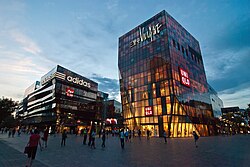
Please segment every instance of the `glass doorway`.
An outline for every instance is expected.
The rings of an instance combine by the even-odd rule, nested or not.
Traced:
[[[147,136],[147,130],[151,131],[150,132],[150,136],[153,137],[159,137],[159,129],[158,125],[143,125],[141,126],[142,128],[142,134],[143,136]]]

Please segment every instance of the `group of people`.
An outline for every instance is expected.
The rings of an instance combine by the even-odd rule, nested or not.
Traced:
[[[31,135],[27,144],[28,149],[27,150],[28,158],[26,167],[31,167],[33,159],[34,160],[35,159],[38,145],[40,146],[40,150],[47,147],[48,136],[49,134],[49,129],[47,128],[43,131],[43,135],[42,138],[39,134],[39,130],[35,129],[31,131]],[[88,146],[92,149],[96,149],[95,141],[96,135],[96,131],[94,128],[90,130],[86,128],[85,128],[81,131],[83,138],[83,145],[87,145],[87,137],[89,133],[89,137]],[[134,136],[133,131],[132,131],[127,128],[128,129],[123,129],[119,130],[119,136],[120,140],[121,148],[124,149],[125,141],[127,142],[131,142],[131,140],[132,134],[134,138]],[[103,129],[101,129],[99,133],[99,138],[100,136],[102,140],[102,144],[101,147],[105,149],[105,144],[107,133],[106,135],[106,131],[103,127]],[[61,143],[61,147],[65,146],[67,137],[67,131],[64,129],[62,133]],[[195,131],[193,131],[193,134],[195,143],[195,147],[198,147],[197,142],[199,138],[199,137]],[[163,134],[163,135],[165,143],[167,143],[167,134],[165,130],[164,129]],[[137,133],[139,138],[140,140],[141,138],[141,132],[139,128]],[[150,133],[148,129],[147,132],[147,139],[149,139]],[[43,143],[40,142],[40,139],[42,139]]]
[[[90,129],[89,139],[88,146],[89,146],[94,149],[96,149],[95,142],[96,135],[96,131],[97,130],[93,129],[91,131]],[[105,148],[106,144],[105,146],[106,136],[106,131],[103,127],[103,129],[101,129],[99,133],[99,137],[103,138],[102,139],[102,143],[101,147],[104,148]],[[83,144],[86,145],[87,136],[88,132],[88,129],[84,129],[83,136],[84,136],[83,140]]]
[[[8,137],[11,138],[9,137],[14,137],[17,131],[18,136],[20,136],[21,132],[22,131],[18,128],[19,129],[14,128],[10,128],[4,127],[6,128],[1,128],[1,132],[2,134],[7,133],[8,133]]]
[[[94,128],[90,130],[86,128],[85,127],[82,131],[81,129],[81,136],[83,136],[83,145],[86,145],[87,143],[87,137],[89,133],[88,143],[88,147],[89,145],[91,149],[96,149],[95,141],[96,135],[96,130]],[[120,138],[121,143],[121,147],[124,148],[124,141],[129,142],[131,142],[132,135],[132,131],[128,129],[124,130],[125,129],[121,129],[118,134]],[[103,139],[102,140],[102,142],[101,147],[104,148],[106,147],[105,143],[107,135],[106,130],[104,128],[99,131],[99,138]],[[66,130],[63,130],[62,134],[61,147],[64,146],[65,146],[66,138],[67,138],[67,134]],[[139,129],[138,133],[139,139],[141,135],[141,131]]]
[[[197,148],[198,147],[197,142],[199,138],[198,134],[194,131],[193,130],[193,134],[192,132],[194,139],[195,147]],[[165,130],[163,130],[163,137],[166,144],[167,142],[167,134]]]
[[[120,141],[122,150],[123,148],[124,150],[124,141],[128,142],[132,142],[131,141],[132,134],[134,138],[135,136],[135,130],[133,130],[133,131],[128,128],[125,129],[121,129],[119,133]],[[141,131],[142,130],[138,129],[137,133],[140,140],[141,140]]]
[[[95,142],[96,135],[96,131],[95,129],[91,129],[89,135],[88,147],[89,146],[91,147],[89,148],[96,149]],[[81,136],[83,136],[83,145],[86,145],[87,143],[87,138],[89,129],[87,128],[85,128],[81,130]],[[102,148],[105,148],[106,134],[106,133],[105,129],[101,129],[102,143]],[[61,147],[64,146],[65,146],[66,139],[67,137],[67,133],[65,129],[64,129],[62,133]]]

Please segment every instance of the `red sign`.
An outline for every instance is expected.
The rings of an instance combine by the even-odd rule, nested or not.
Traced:
[[[73,97],[74,91],[73,89],[69,88],[67,88],[66,91],[66,95],[70,97]]]
[[[149,116],[153,115],[153,108],[150,106],[148,106],[144,108],[145,112],[145,116]]]
[[[188,72],[179,67],[180,74],[180,78],[181,84],[186,86],[189,87],[190,87],[190,81],[189,77]]]
[[[117,119],[111,118],[112,119],[107,118],[106,120],[106,124],[117,124]]]

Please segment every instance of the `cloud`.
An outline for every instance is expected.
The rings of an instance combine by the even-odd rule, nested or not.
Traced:
[[[224,107],[230,107],[239,106],[239,107],[244,109],[247,108],[247,104],[250,104],[250,82],[246,83],[236,87],[228,89],[218,92],[218,93],[220,97],[223,101],[224,103]]]
[[[5,43],[6,45],[0,51],[1,61],[2,65],[0,67],[0,71],[12,74],[21,75],[41,75],[41,73],[43,73],[47,71],[47,67],[46,69],[47,64],[53,64],[50,60],[45,58],[42,54],[42,50],[34,41],[34,40],[29,37],[24,33],[17,29],[11,29],[7,31],[0,31],[0,35],[2,36],[2,40],[1,38],[0,43]]]
[[[3,36],[1,36],[2,34],[6,35],[11,29],[21,28],[20,23],[21,22],[23,21],[23,17],[25,14],[26,7],[25,2],[21,1],[1,1],[0,10],[0,23],[1,27],[0,32],[1,39]]]
[[[219,34],[217,37],[217,39],[212,42],[211,45],[218,50],[234,50],[238,51],[242,49],[249,48],[250,38],[250,19],[249,15],[242,18],[237,18],[229,23],[229,24],[224,25]]]
[[[245,78],[243,77],[239,77],[239,73],[244,73],[244,74],[248,73],[246,68],[250,59],[249,54],[250,56],[250,46],[249,48],[245,48],[241,50],[237,51],[233,50],[228,50],[220,51],[216,50],[209,52],[205,61],[206,70],[208,78],[212,81],[216,80],[227,79],[227,78],[231,80],[233,82],[237,81],[234,79],[237,78],[241,80]]]
[[[1,95],[6,97],[10,97],[16,100],[20,100],[23,96],[24,90],[33,83],[37,80],[40,80],[40,77],[45,74],[48,70],[46,67],[47,60],[39,56],[33,56],[33,54],[27,54],[27,52],[21,49],[21,50],[16,47],[11,48],[10,51],[8,47],[1,49],[0,50],[1,63],[0,70],[1,71],[0,76],[1,79],[0,86],[2,88],[0,92]]]
[[[93,72],[111,78],[117,78],[118,74],[117,59],[118,59],[117,52],[117,36],[112,29],[108,23],[112,24],[112,20],[109,15],[104,14],[97,17],[98,13],[86,13],[85,17],[85,13],[75,12],[71,13],[72,19],[70,28],[64,27],[60,27],[51,29],[45,36],[49,44],[43,47],[45,55],[50,55],[50,58],[55,62],[62,65],[87,77],[92,75]]]
[[[240,97],[245,90],[245,88],[237,85],[244,85],[250,82],[250,77],[248,68],[250,60],[250,28],[250,16],[239,18],[237,17],[226,24],[225,23],[220,25],[220,30],[215,31],[217,35],[210,39],[207,46],[204,51],[204,59],[206,70],[207,77],[209,82],[215,89],[223,94],[222,98],[225,104],[233,103],[234,105],[238,101],[239,105],[243,106],[244,105]],[[231,96],[229,90],[234,90]],[[246,99],[242,100],[246,103]],[[235,99],[232,98],[236,95]]]
[[[120,98],[119,94],[118,73],[117,63],[118,37],[124,34],[136,26],[163,9],[165,9],[195,36],[200,36],[201,46],[206,46],[203,52],[208,79],[217,91],[229,96],[229,92],[223,92],[223,90],[231,90],[236,87],[241,91],[242,87],[237,87],[237,84],[246,83],[249,81],[248,66],[250,52],[249,45],[249,23],[249,10],[246,12],[248,1],[242,2],[234,6],[234,4],[212,2],[208,4],[204,2],[198,3],[195,1],[183,1],[181,5],[172,1],[170,5],[167,3],[149,1],[137,3],[133,1],[124,1],[110,0],[105,2],[93,1],[79,1],[69,4],[61,2],[56,5],[54,2],[32,2],[28,3],[23,1],[7,1],[0,4],[0,24],[2,24],[0,32],[0,48],[1,64],[0,68],[1,72],[0,77],[5,78],[10,77],[10,81],[18,83],[18,89],[22,86],[22,91],[33,82],[47,72],[57,64],[59,64],[86,77],[91,78],[93,73],[99,74],[94,76],[99,83],[99,89],[109,93],[111,97]],[[7,87],[13,84],[11,83],[1,82]],[[192,10],[183,14],[184,8]],[[14,86],[7,89],[14,90]],[[237,16],[239,12],[241,17]]]
[[[34,80],[39,80],[44,71],[44,69],[37,65],[33,63],[31,59],[27,57],[27,58],[16,57],[21,55],[17,55],[14,53],[7,53],[9,54],[5,55],[10,57],[9,59],[5,59],[3,56],[1,60],[2,64],[0,67],[0,72],[1,70],[0,76],[1,80],[0,84],[1,90],[1,95],[6,97],[10,97],[16,100],[20,100],[23,96],[24,90],[34,82],[36,81]],[[1,51],[0,54],[2,53]]]
[[[0,67],[0,71],[2,72],[6,72],[18,75],[37,75],[37,76],[41,75],[42,72],[44,72],[44,68],[40,68],[40,66],[39,66],[33,62],[31,58],[27,57],[25,58],[20,58],[15,60],[15,58],[11,59],[2,59],[3,63]],[[15,55],[14,53],[12,54],[7,54],[10,55]]]
[[[29,53],[36,55],[40,54],[42,52],[41,50],[35,42],[27,36],[22,33],[21,32],[17,30],[14,30],[10,32],[12,38],[18,43],[19,43],[24,50]]]
[[[109,0],[107,3],[107,9],[110,10],[115,10],[113,9],[117,8],[119,1],[117,0]]]
[[[109,94],[109,99],[114,99],[118,101],[120,101],[120,95],[119,91],[120,93],[119,81],[116,79],[112,79],[95,74],[93,74],[91,78],[92,79],[98,83],[98,88],[99,90]]]
[[[225,107],[235,106],[239,106],[241,108],[246,108],[250,101],[250,78],[249,69],[250,56],[249,58],[250,53],[250,49],[242,49],[244,50],[236,51],[226,52],[218,54],[216,58],[212,58],[208,61],[209,65],[207,69],[208,79],[209,82],[218,92],[219,97],[222,99]]]

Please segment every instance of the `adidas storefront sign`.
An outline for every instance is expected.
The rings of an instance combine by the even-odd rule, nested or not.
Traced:
[[[87,82],[81,79],[81,80],[77,77],[74,78],[70,76],[67,76],[67,80],[70,82],[72,82],[76,84],[77,84],[90,88],[90,83]]]

